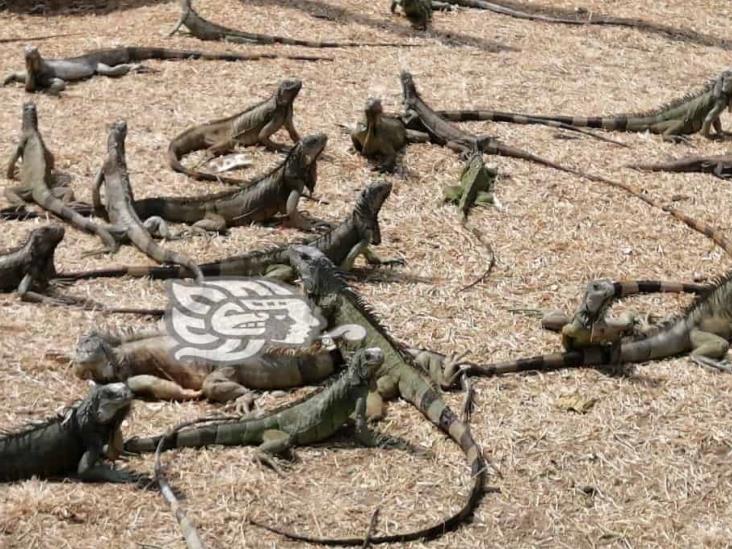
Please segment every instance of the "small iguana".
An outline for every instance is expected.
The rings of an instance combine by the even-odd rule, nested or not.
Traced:
[[[181,17],[169,35],[175,34],[184,25],[194,37],[206,41],[222,41],[234,43],[253,44],[277,44],[301,46],[312,48],[374,47],[410,47],[415,45],[404,43],[372,43],[315,41],[295,39],[285,37],[254,33],[228,28],[211,22],[201,17],[192,7],[192,0],[180,0],[182,11]]]
[[[203,280],[203,274],[194,261],[184,255],[164,248],[154,241],[151,232],[166,233],[165,223],[161,218],[153,216],[147,218],[143,224],[134,208],[134,197],[127,169],[125,154],[125,141],[127,133],[127,125],[125,121],[117,121],[110,127],[107,148],[107,158],[95,178],[92,189],[93,203],[96,211],[103,209],[112,225],[110,232],[119,240],[127,239],[142,252],[159,263],[176,263],[190,270],[197,280]],[[105,203],[103,206],[100,196],[100,189],[103,184],[105,191]]]
[[[466,164],[460,177],[461,185],[449,186],[444,190],[444,201],[456,204],[463,215],[463,219],[467,219],[470,211],[474,206],[491,204],[495,204],[494,187],[497,171],[485,166],[481,153],[476,153],[471,156]]]
[[[732,335],[732,273],[728,273],[717,280],[709,291],[703,294],[679,316],[664,323],[652,333],[638,340],[624,341],[614,346],[596,346],[560,353],[556,353],[484,365],[469,364],[463,367],[463,372],[473,376],[490,376],[513,372],[536,370],[551,370],[560,368],[638,363],[689,354],[693,361],[706,366],[732,372],[725,359]]]
[[[590,117],[578,117],[559,115],[548,116],[528,114],[505,113],[513,117],[522,117],[535,123],[548,122],[550,126],[558,122],[574,126],[633,132],[648,132],[662,135],[665,140],[678,141],[680,136],[701,132],[704,137],[712,138],[712,127],[720,137],[723,133],[720,117],[726,107],[732,109],[732,70],[726,70],[699,90],[672,101],[660,107],[646,112]]]
[[[189,128],[174,138],[170,143],[168,150],[168,161],[173,170],[198,180],[217,181],[235,184],[246,184],[242,180],[209,173],[205,173],[187,168],[180,163],[182,156],[197,150],[206,149],[208,157],[226,154],[233,151],[236,146],[248,146],[259,144],[271,150],[286,150],[285,146],[272,142],[271,137],[284,126],[295,144],[299,141],[300,137],[293,124],[293,104],[302,86],[302,81],[294,79],[281,81],[274,93],[267,99],[258,103],[235,115]]]
[[[393,171],[396,163],[398,153],[405,147],[408,141],[408,136],[406,128],[402,120],[397,117],[384,115],[382,103],[378,98],[369,98],[364,109],[364,120],[358,123],[355,128],[349,130],[354,149],[369,160],[375,161],[378,168],[383,171]]]
[[[328,351],[318,345],[298,353],[275,349],[226,366],[218,365],[202,359],[178,360],[172,355],[177,342],[162,326],[156,329],[129,334],[105,334],[95,331],[81,337],[74,352],[73,365],[74,373],[82,379],[91,379],[98,383],[125,382],[136,396],[167,400],[186,400],[204,398],[214,402],[237,401],[237,409],[248,411],[254,399],[253,390],[285,389],[315,383],[328,377],[343,361],[338,351]]]
[[[380,259],[369,246],[381,244],[381,237],[378,216],[383,204],[391,193],[392,185],[384,180],[370,184],[361,191],[351,214],[332,230],[307,241],[308,245],[318,248],[345,271],[350,271],[358,255],[363,255],[368,263],[374,265],[391,265],[404,264],[400,259]],[[295,275],[289,263],[289,244],[261,251],[257,251],[231,257],[214,262],[198,265],[204,275],[209,277],[230,276],[265,276],[286,281],[294,281]],[[75,280],[100,277],[119,277],[123,276],[142,277],[149,276],[156,279],[183,278],[191,275],[186,269],[171,265],[161,266],[132,266],[74,273],[59,273],[58,278]]]
[[[417,364],[413,360],[407,349],[393,339],[360,296],[351,289],[331,262],[320,252],[312,247],[294,246],[291,261],[301,277],[306,292],[321,309],[330,326],[359,325],[366,330],[365,346],[377,347],[384,352],[384,361],[375,374],[376,391],[369,393],[367,415],[372,418],[382,414],[382,399],[400,396],[419,410],[432,424],[451,438],[465,453],[472,479],[472,485],[466,502],[457,512],[433,526],[407,533],[371,537],[371,543],[404,542],[420,539],[432,539],[457,528],[461,522],[470,516],[482,496],[486,474],[486,464],[481,450],[472,437],[469,430],[443,401],[436,389]],[[314,543],[333,545],[363,545],[363,540],[358,538],[342,539],[318,538],[297,534],[259,523],[255,523],[289,538]]]
[[[250,61],[263,59],[284,58],[307,61],[333,60],[328,58],[309,56],[285,56],[277,54],[242,54],[207,52],[188,50],[175,50],[151,47],[122,47],[94,50],[73,58],[51,59],[43,59],[36,47],[27,45],[24,50],[26,70],[22,72],[13,72],[6,76],[2,83],[3,87],[13,82],[24,83],[26,92],[46,91],[52,94],[57,94],[64,90],[68,82],[90,79],[96,75],[115,77],[123,76],[132,70],[145,70],[138,62],[152,59],[167,60],[198,59],[228,61]]]
[[[258,445],[257,459],[279,470],[272,457],[287,453],[291,448],[316,443],[330,438],[355,414],[355,437],[364,444],[374,446],[378,441],[368,428],[366,418],[366,399],[372,377],[384,360],[384,353],[378,348],[367,348],[356,351],[348,362],[347,368],[332,384],[297,402],[275,410],[261,417],[219,421],[214,418],[208,424],[190,427],[176,432],[171,436],[165,436],[161,450],[188,447],[198,448],[210,445]],[[143,438],[134,437],[125,441],[124,449],[129,452],[154,452],[163,436]]]
[[[93,222],[71,209],[59,196],[64,196],[65,190],[59,191],[55,186],[55,179],[53,174],[54,162],[53,154],[48,150],[39,132],[37,110],[34,103],[28,102],[23,105],[21,138],[8,163],[7,174],[8,179],[14,179],[16,163],[21,159],[20,176],[21,186],[5,189],[5,195],[11,203],[16,204],[31,200],[43,208],[53,213],[78,229],[99,236],[108,251],[116,250],[116,241],[105,227]]]
[[[16,432],[4,433],[0,437],[0,482],[9,482],[30,478],[34,476],[45,478],[74,478],[88,482],[132,483],[141,486],[149,486],[152,480],[140,474],[110,467],[105,461],[114,461],[122,452],[121,424],[131,409],[133,395],[124,383],[94,386],[84,400],[70,407],[59,416],[40,423],[31,425]]]
[[[427,30],[431,23],[432,19],[432,13],[433,9],[431,0],[392,0],[390,10],[395,14],[397,6],[400,6],[404,14],[407,18],[414,29],[419,30]]]
[[[701,156],[688,156],[666,162],[655,164],[639,164],[629,165],[629,167],[644,171],[661,171],[687,173],[692,172],[709,173],[721,179],[732,180],[732,154],[722,154],[724,155]]]
[[[224,231],[227,227],[242,226],[269,220],[279,213],[285,213],[285,225],[307,230],[312,229],[317,224],[305,218],[298,210],[299,200],[306,187],[312,194],[317,180],[317,161],[327,143],[327,135],[314,133],[303,138],[292,148],[283,162],[251,186],[241,189],[200,196],[184,197],[156,197],[137,200],[133,205],[140,219],[158,216],[168,221],[186,223],[207,231]]]

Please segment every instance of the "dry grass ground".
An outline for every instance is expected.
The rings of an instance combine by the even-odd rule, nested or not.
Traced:
[[[283,76],[297,76],[306,83],[296,105],[296,124],[302,133],[326,131],[331,139],[320,169],[319,192],[331,205],[303,204],[310,213],[333,221],[341,218],[364,183],[375,177],[335,124],[355,121],[368,95],[382,96],[386,109],[399,109],[399,69],[411,69],[426,100],[440,109],[479,106],[518,111],[593,114],[647,109],[687,92],[728,67],[729,53],[618,28],[572,28],[516,20],[486,12],[466,10],[435,16],[434,33],[415,35],[402,17],[389,16],[387,0],[372,3],[353,0],[204,0],[195,5],[202,15],[232,27],[313,39],[409,41],[424,47],[328,50],[335,62],[308,64],[282,60],[246,63],[149,62],[157,72],[72,84],[62,98],[36,95],[44,137],[80,199],[89,200],[89,184],[103,157],[107,124],[122,117],[129,123],[127,154],[136,196],[203,193],[218,187],[186,180],[165,167],[164,155],[169,139],[189,125],[228,115],[266,96]],[[478,380],[474,435],[504,474],[489,481],[501,490],[484,496],[472,523],[428,545],[432,547],[719,547],[732,545],[732,495],[730,422],[732,378],[702,370],[683,358],[642,365],[629,377],[612,377],[592,369]],[[690,280],[726,273],[732,262],[708,241],[672,218],[605,186],[520,161],[489,157],[503,175],[496,190],[505,210],[479,209],[471,217],[494,247],[498,262],[488,281],[456,296],[456,291],[484,271],[488,254],[459,225],[455,208],[439,205],[442,188],[456,180],[461,166],[454,154],[431,145],[410,146],[382,217],[384,241],[381,254],[406,258],[405,273],[433,278],[435,282],[383,281],[357,284],[399,339],[449,352],[468,350],[473,361],[491,361],[557,350],[558,338],[541,330],[538,320],[516,309],[573,309],[587,280],[599,276]],[[187,494],[186,508],[210,547],[296,547],[245,523],[249,514],[322,535],[363,534],[375,507],[381,507],[380,533],[424,527],[460,506],[468,484],[464,460],[457,448],[408,405],[395,402],[380,429],[430,449],[427,456],[359,448],[346,443],[297,450],[300,460],[284,480],[250,462],[251,449],[185,451],[169,457],[172,482]],[[0,488],[0,545],[8,547],[179,547],[184,544],[161,496],[127,487],[30,481]],[[48,415],[87,390],[51,352],[70,353],[79,335],[93,327],[143,324],[142,320],[23,304],[13,295],[0,296],[0,428],[11,428]],[[549,128],[478,124],[469,126],[556,161],[629,182],[663,202],[680,196],[679,208],[728,231],[732,187],[706,175],[643,175],[623,167],[626,163],[694,153],[722,153],[726,144],[694,136],[689,146],[666,144],[655,136],[616,134],[628,150],[584,138],[568,139]],[[94,3],[102,9],[54,13],[52,17],[0,11],[1,38],[69,32],[75,35],[38,43],[46,56],[74,55],[91,48],[125,44],[225,50],[295,52],[296,48],[235,47],[164,35],[178,19],[177,2],[68,2],[76,7]],[[673,0],[654,2],[583,0],[582,5],[607,13],[641,17],[727,37],[732,10],[726,0]],[[170,243],[205,261],[297,237],[296,231],[252,227],[235,229],[230,236]],[[113,304],[152,306],[163,303],[162,284],[136,279],[83,282],[65,291]],[[125,434],[148,434],[215,408],[204,404],[136,403]],[[70,229],[56,256],[63,270],[147,261],[129,246],[112,259],[81,260],[80,251],[98,246],[94,239]],[[28,99],[21,87],[0,88],[0,159],[9,157],[19,130],[21,104]],[[630,301],[628,307],[667,315],[680,309],[684,299],[652,297]],[[574,393],[599,400],[586,415],[557,408],[559,397]],[[4,222],[1,247],[12,246],[41,221]],[[22,67],[21,42],[0,48],[1,72]],[[257,171],[277,161],[276,155],[256,152]],[[569,0],[543,0],[536,4],[575,7]],[[151,471],[151,459],[134,460],[131,467]],[[445,398],[457,408],[462,396],[452,393]],[[512,49],[495,52],[497,43]]]

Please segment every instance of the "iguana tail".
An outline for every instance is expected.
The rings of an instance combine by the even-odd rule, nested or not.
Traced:
[[[127,47],[126,52],[130,61],[143,61],[153,59],[161,60],[196,59],[227,61],[233,62],[240,61],[252,61],[266,59],[277,59],[282,58],[301,61],[333,61],[332,57],[301,55],[284,55],[268,53],[246,54],[206,52],[194,50],[177,50],[164,48],[150,47]]]
[[[712,162],[710,158],[691,156],[667,162],[655,164],[631,164],[626,166],[628,167],[644,171],[657,171],[680,172],[703,172],[705,171],[712,172],[716,166],[716,163]],[[732,161],[732,157],[728,158]]]
[[[173,263],[184,267],[183,271],[192,273],[196,280],[200,282],[204,276],[199,266],[193,260],[186,256],[177,252],[163,248],[154,240],[146,230],[138,226],[127,232],[131,242],[141,251],[159,263]]]
[[[39,197],[35,192],[34,200],[43,208],[50,211],[76,228],[82,231],[96,235],[101,239],[104,244],[106,249],[110,251],[116,251],[119,246],[117,242],[111,234],[108,229],[100,225],[81,215],[66,205],[60,200],[54,197],[49,193],[45,193]]]
[[[203,172],[185,167],[180,160],[182,156],[197,149],[183,150],[178,147],[179,139],[185,135],[185,132],[172,140],[168,149],[168,161],[171,168],[175,171],[183,174],[195,180],[217,182],[244,187],[251,186],[260,179],[246,180],[225,176],[218,174]]]
[[[615,290],[615,298],[621,298],[638,294],[661,293],[692,293],[702,295],[708,293],[714,287],[700,284],[657,280],[635,280],[631,281],[617,281],[613,283]]]
[[[473,438],[467,425],[462,422],[444,402],[434,388],[415,370],[410,369],[400,375],[399,389],[401,396],[416,407],[432,424],[445,433],[462,449],[466,456],[473,481],[466,501],[460,510],[433,526],[407,533],[382,536],[369,536],[368,542],[372,544],[406,542],[416,540],[429,540],[453,530],[472,514],[483,493],[486,474],[486,462],[480,448]],[[250,522],[291,539],[311,543],[332,546],[338,545],[355,546],[364,544],[364,538],[346,538],[336,539],[312,537],[291,532],[265,524],[250,518]]]
[[[181,265],[172,265],[148,266],[144,265],[136,266],[125,266],[117,268],[100,269],[96,270],[58,273],[56,279],[75,280],[81,280],[97,278],[115,278],[127,276],[137,278],[150,277],[154,279],[162,279],[185,278],[194,275],[188,268]],[[203,266],[198,266],[205,276],[212,276]]]

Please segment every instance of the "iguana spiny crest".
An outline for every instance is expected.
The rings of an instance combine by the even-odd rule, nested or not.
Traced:
[[[303,175],[303,170],[309,170],[309,177],[306,179],[305,184],[311,194],[314,190],[317,179],[317,160],[325,148],[328,140],[328,136],[322,133],[318,133],[306,136],[297,143],[290,152],[285,163],[285,170],[284,177],[287,179],[301,179]]]
[[[365,226],[371,233],[371,238],[370,243],[374,245],[381,245],[381,234],[378,219],[378,214],[385,201],[390,195],[392,188],[392,183],[385,181],[379,181],[370,184],[362,190],[356,202],[353,214],[353,219],[355,223]]]

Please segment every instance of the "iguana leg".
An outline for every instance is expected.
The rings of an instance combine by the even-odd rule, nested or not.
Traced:
[[[302,215],[298,209],[299,201],[301,196],[298,191],[292,191],[288,197],[286,205],[286,218],[283,223],[285,226],[297,228],[304,231],[310,231],[318,224],[308,220]]]
[[[298,143],[301,139],[297,131],[294,126],[293,117],[293,112],[290,108],[286,117],[284,123],[285,128],[293,142]]]
[[[406,131],[407,139],[408,143],[428,143],[430,140],[429,136],[427,133],[414,130],[407,129]]]
[[[278,475],[283,476],[282,467],[275,461],[274,456],[283,456],[291,450],[292,446],[292,439],[288,433],[279,430],[272,429],[264,431],[262,436],[263,441],[257,449],[254,456],[257,461],[272,468]]]
[[[382,376],[376,380],[376,390],[368,393],[366,404],[366,416],[372,421],[380,420],[384,417],[385,413],[384,401],[395,398],[399,395],[398,381],[390,376]]]
[[[91,186],[92,202],[94,213],[100,216],[106,209],[103,204],[101,198],[101,187],[104,181],[104,175],[103,170],[101,167],[97,172]]]
[[[21,206],[32,201],[32,190],[23,186],[19,186],[15,187],[6,187],[4,190],[4,195],[11,205],[16,206]]]
[[[720,116],[723,112],[726,106],[726,102],[721,101],[717,101],[714,106],[707,115],[704,120],[702,125],[701,132],[702,135],[707,138],[712,138],[711,129],[713,124],[718,121]],[[721,122],[720,125],[721,128]]]
[[[59,95],[61,91],[66,90],[66,81],[59,78],[52,78],[46,88],[46,92],[52,95]]]
[[[16,169],[15,170],[18,160],[22,157],[25,144],[25,138],[16,146],[9,160],[6,172],[6,177],[11,180],[15,179]]]
[[[542,328],[550,331],[561,332],[563,327],[571,322],[571,320],[566,313],[560,310],[555,310],[547,313],[542,317],[541,324]]]
[[[280,152],[286,152],[290,150],[288,146],[276,143],[271,140],[271,136],[279,129],[279,125],[276,120],[271,120],[259,131],[258,138],[259,143],[267,148],[267,149]]]
[[[198,221],[193,224],[193,227],[205,230],[211,232],[223,232],[226,230],[227,226],[226,220],[220,215],[213,213],[208,213],[205,218]]]
[[[675,143],[689,143],[689,138],[686,136],[681,134],[681,132],[684,127],[684,120],[672,120],[661,125],[662,129],[665,125],[665,128],[662,133],[662,140]]]
[[[202,387],[202,393],[208,400],[216,402],[226,402],[237,399],[250,393],[250,390],[235,381],[237,373],[235,368],[231,367],[222,367],[214,369],[204,380]]]
[[[15,82],[24,84],[28,75],[24,72],[15,72],[7,75],[4,79],[2,85],[4,87],[11,83]]]
[[[171,234],[167,222],[162,218],[158,216],[153,216],[146,219],[143,223],[143,225],[148,232],[154,237],[167,240],[171,238]]]
[[[354,263],[358,256],[364,252],[368,247],[368,242],[364,240],[360,240],[355,246],[353,246],[345,258],[340,265],[340,269],[346,272],[350,272],[353,268]]]
[[[280,264],[276,264],[268,267],[265,272],[265,276],[269,278],[277,279],[285,282],[294,280],[296,278],[295,273],[293,269],[290,265]]]
[[[380,258],[370,247],[366,247],[361,252],[364,257],[369,264],[374,265],[383,265],[388,266],[392,265],[405,266],[405,260],[401,258],[385,259]]]
[[[693,357],[704,357],[714,359],[721,359],[725,357],[729,349],[729,344],[727,340],[722,337],[710,332],[703,331],[697,328],[690,331],[690,340],[694,350],[689,354]]]
[[[355,411],[355,425],[354,436],[362,445],[369,447],[374,447],[379,445],[379,438],[368,428],[367,421],[367,397],[362,397],[357,400]]]
[[[96,74],[111,77],[117,77],[122,76],[128,74],[131,70],[136,69],[142,65],[130,64],[121,64],[113,66],[110,66],[102,63],[98,63],[95,70]]]
[[[201,397],[202,391],[191,390],[183,388],[179,384],[169,380],[150,375],[136,375],[127,379],[126,383],[132,392],[136,395],[162,400],[182,401],[189,400],[194,400]]]
[[[51,194],[56,198],[62,201],[66,206],[75,202],[75,196],[73,191],[71,188],[64,186],[57,186],[50,189]]]
[[[121,470],[116,470],[103,463],[100,462],[100,455],[98,451],[89,449],[85,452],[80,461],[77,470],[77,475],[80,480],[87,482],[130,483],[140,485],[140,486],[153,484],[153,480],[141,474]]]

